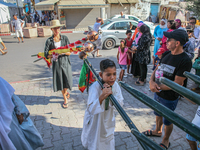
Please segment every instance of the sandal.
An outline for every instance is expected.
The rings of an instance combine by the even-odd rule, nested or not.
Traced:
[[[160,143],[160,146],[166,150],[170,147],[170,141],[168,147],[167,147],[162,143]]]
[[[62,107],[65,109],[68,108],[68,103],[63,103]]]
[[[144,82],[142,83],[138,81],[137,82],[136,80],[135,85],[142,86],[144,85]]]
[[[145,134],[143,135],[150,136],[161,137],[161,134],[160,136],[156,135],[154,135],[152,134],[152,130],[148,130],[141,133]]]
[[[70,97],[69,91],[66,96],[68,100]]]

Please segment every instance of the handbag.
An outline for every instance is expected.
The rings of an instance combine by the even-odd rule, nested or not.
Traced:
[[[198,57],[195,61],[192,67],[192,68],[196,69],[200,69],[200,57]]]

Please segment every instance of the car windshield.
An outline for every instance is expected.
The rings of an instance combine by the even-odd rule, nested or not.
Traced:
[[[109,20],[105,20],[103,25],[101,25],[101,29],[102,28],[107,25],[111,23],[112,22],[114,21]]]

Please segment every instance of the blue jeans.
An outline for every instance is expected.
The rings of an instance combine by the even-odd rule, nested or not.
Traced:
[[[190,140],[188,141],[193,141],[197,142],[197,150],[200,150],[200,142],[198,141],[194,138],[188,134],[186,135],[186,139]]]
[[[127,69],[127,65],[119,65],[122,70],[123,70]]]
[[[177,99],[173,101],[167,100],[160,97],[155,93],[154,96],[154,100],[155,100],[163,105],[168,108],[172,110],[173,112],[175,110],[178,102],[178,99]],[[163,117],[163,121],[164,125],[167,125],[168,126],[172,124],[172,123]],[[154,113],[156,116],[160,116],[155,110]]]

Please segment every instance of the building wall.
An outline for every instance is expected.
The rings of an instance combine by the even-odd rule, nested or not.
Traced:
[[[76,28],[85,28],[89,26],[87,25],[93,25],[96,21],[96,17],[100,17],[100,8],[87,8],[85,9],[64,9],[64,13],[66,18],[66,23],[67,29]]]
[[[140,0],[139,1],[139,2],[134,5],[131,6],[130,13],[132,15],[134,15],[138,17],[143,20],[146,20],[150,13],[150,9],[151,3],[149,1],[145,1],[143,2]]]
[[[124,14],[130,14],[130,4],[121,4],[123,5],[119,4],[110,4],[110,17],[114,16],[115,15],[120,14],[120,13],[122,10]]]

